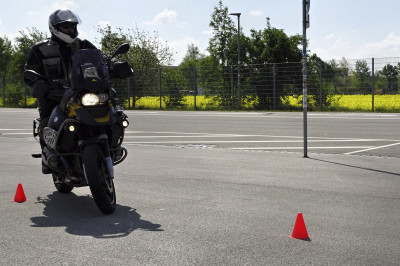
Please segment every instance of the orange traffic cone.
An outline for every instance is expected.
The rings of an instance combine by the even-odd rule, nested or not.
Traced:
[[[307,231],[302,214],[303,213],[298,213],[293,230],[292,235],[288,237],[291,237],[289,238],[304,239],[309,239],[309,237]]]
[[[21,184],[18,184],[18,185],[14,199],[14,202],[18,202],[20,203],[26,201],[26,197],[25,196],[24,191]]]

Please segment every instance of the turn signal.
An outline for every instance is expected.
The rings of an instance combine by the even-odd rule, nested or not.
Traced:
[[[122,121],[122,126],[125,128],[129,126],[129,122],[127,120],[123,120],[125,121]]]

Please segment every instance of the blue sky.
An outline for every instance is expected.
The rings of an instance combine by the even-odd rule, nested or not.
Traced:
[[[88,39],[94,43],[100,36],[97,32],[98,25],[110,25],[114,28],[120,27],[125,31],[136,28],[150,33],[157,32],[161,42],[166,42],[174,53],[175,64],[179,64],[185,53],[189,44],[195,44],[204,54],[212,33],[209,23],[214,7],[218,5],[218,0],[112,0],[69,0],[65,1],[55,0],[1,0],[0,17],[0,36],[6,36],[10,39],[14,39],[20,30],[35,27],[41,31],[48,32],[48,17],[51,12],[60,8],[68,8],[77,12],[84,23],[79,27],[80,37]],[[310,17],[311,25],[307,32],[310,53],[315,53],[324,60],[337,59],[356,59],[388,57],[400,57],[400,0],[311,0]],[[263,30],[266,26],[266,17],[270,17],[271,26],[282,29],[289,35],[302,34],[302,0],[223,0],[223,4],[228,7],[229,12],[240,12],[243,31],[248,37],[250,29]],[[233,17],[236,24],[237,19]]]

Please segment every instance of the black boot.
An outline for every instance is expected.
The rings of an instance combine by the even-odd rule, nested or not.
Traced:
[[[50,167],[45,164],[44,163],[42,160],[42,173],[45,174],[51,174],[53,171]]]
[[[53,172],[51,168],[43,162],[43,161],[45,157],[44,151],[43,150],[45,146],[45,143],[41,136],[42,135],[38,135],[40,136],[40,144],[42,152],[41,151],[42,165],[42,173],[45,174],[49,174]]]

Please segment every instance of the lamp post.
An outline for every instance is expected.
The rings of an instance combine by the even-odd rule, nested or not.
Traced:
[[[240,59],[240,17],[241,13],[230,13],[229,15],[233,16],[237,16],[238,20],[238,49],[237,47],[238,51],[238,82],[237,80],[238,86],[238,109],[241,109],[241,101],[240,84],[240,68],[241,64]]]
[[[308,95],[307,88],[307,36],[306,34],[307,28],[311,27],[310,26],[310,20],[309,16],[310,2],[312,0],[303,0],[303,40],[302,39],[303,45],[303,57],[302,61],[303,65],[303,125],[304,153],[304,157],[307,158],[308,156],[307,130],[307,99]]]

